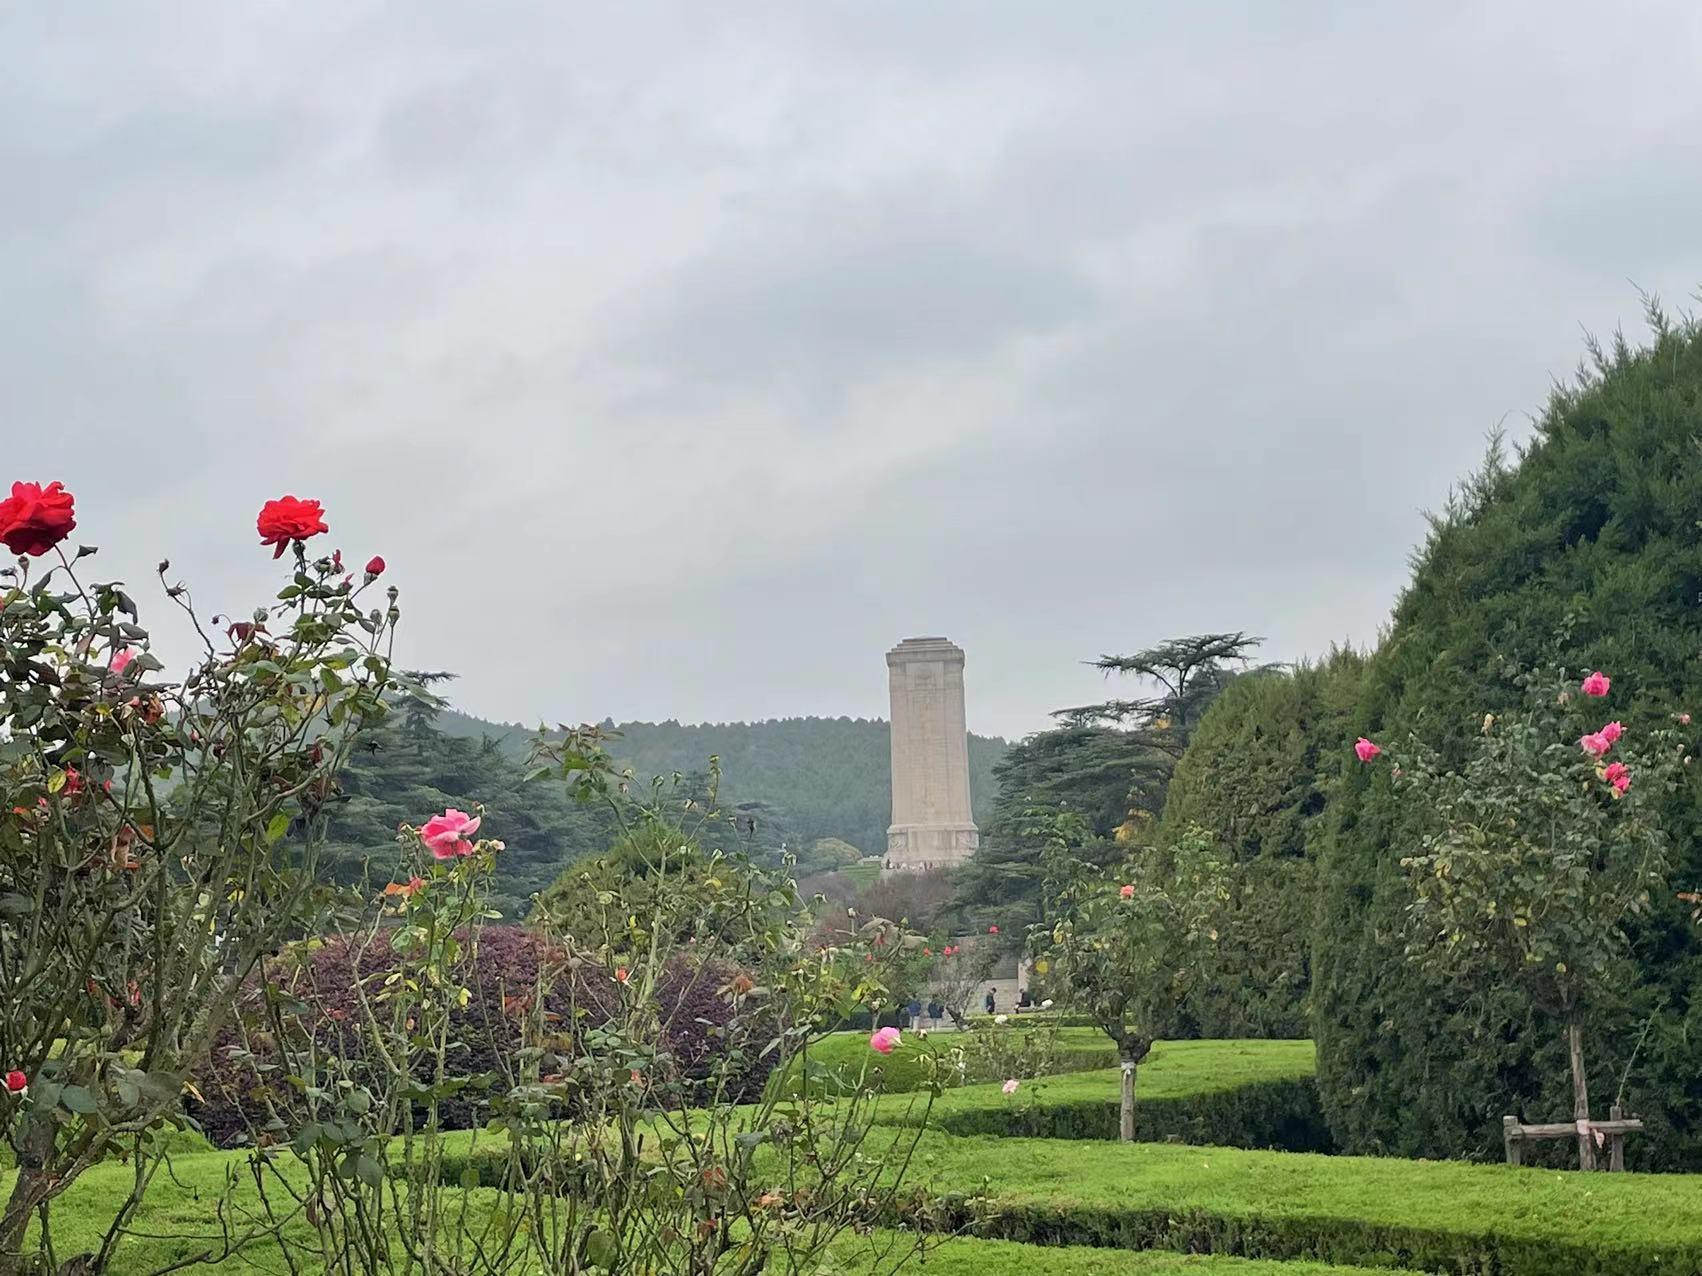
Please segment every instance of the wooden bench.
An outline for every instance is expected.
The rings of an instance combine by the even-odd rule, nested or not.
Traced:
[[[1611,1118],[1606,1121],[1580,1120],[1553,1123],[1523,1124],[1511,1115],[1503,1117],[1503,1133],[1507,1164],[1515,1166],[1523,1164],[1523,1145],[1526,1141],[1583,1137],[1582,1146],[1588,1147],[1588,1141],[1599,1136],[1606,1146],[1609,1171],[1624,1171],[1624,1138],[1626,1134],[1642,1132],[1645,1125],[1635,1117],[1625,1117],[1617,1104],[1611,1108]],[[1599,1168],[1593,1164],[1585,1164],[1580,1168]]]

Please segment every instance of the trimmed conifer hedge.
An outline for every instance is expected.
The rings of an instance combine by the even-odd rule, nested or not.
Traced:
[[[1346,1150],[1404,1155],[1497,1157],[1504,1113],[1535,1121],[1567,1120],[1573,1111],[1559,1024],[1537,1015],[1522,996],[1472,980],[1429,978],[1405,961],[1400,927],[1410,893],[1398,861],[1413,839],[1386,769],[1352,766],[1353,736],[1396,742],[1415,732],[1449,758],[1489,714],[1520,702],[1513,678],[1525,667],[1608,671],[1614,688],[1602,708],[1632,732],[1684,710],[1702,717],[1702,337],[1695,322],[1674,324],[1652,310],[1653,341],[1639,350],[1620,342],[1597,356],[1576,387],[1555,391],[1529,448],[1513,465],[1491,460],[1435,521],[1384,642],[1368,666],[1353,723],[1334,744],[1340,784],[1319,862],[1321,912],[1314,937],[1312,974],[1320,1092],[1335,1138]],[[1693,775],[1666,808],[1679,853],[1670,889],[1654,900],[1655,915],[1640,927],[1621,1004],[1601,1009],[1587,1026],[1591,1089],[1603,1111],[1624,1084],[1624,1106],[1644,1118],[1650,1131],[1627,1142],[1632,1168],[1702,1168],[1702,1096],[1695,1044],[1702,1036],[1702,934],[1675,893],[1702,887],[1702,790]]]
[[[1264,1081],[1194,1095],[1143,1100],[1136,1105],[1136,1141],[1314,1152],[1328,1152],[1333,1146],[1312,1079]],[[1119,1138],[1118,1072],[1114,1070],[1084,1075],[1103,1081],[1101,1095],[1070,1091],[1055,1096],[1042,1090],[1031,1101],[1003,1095],[999,1086],[972,1087],[979,1102],[968,1103],[969,1089],[938,1098],[928,1121],[953,1136],[989,1135],[1031,1138],[1113,1140]]]
[[[1327,777],[1337,769],[1330,763],[1353,712],[1365,658],[1350,650],[1338,650],[1318,664],[1258,672],[1232,680],[1200,720],[1171,780],[1161,827],[1162,838],[1171,843],[1198,826],[1233,866],[1230,916],[1210,954],[1197,970],[1183,1009],[1192,1031],[1204,1037],[1300,1037],[1308,1035],[1307,1000],[1310,987],[1310,934],[1316,906],[1316,855],[1326,803]]]

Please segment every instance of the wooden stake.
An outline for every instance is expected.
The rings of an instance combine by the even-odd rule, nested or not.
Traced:
[[[1121,1065],[1121,1086],[1120,1141],[1133,1143],[1135,1135],[1135,1097],[1136,1063],[1132,1060],[1122,1060]]]
[[[1587,1171],[1596,1168],[1595,1151],[1589,1124],[1589,1098],[1581,1042],[1581,1027],[1575,1015],[1570,1017],[1567,1027],[1567,1038],[1574,1093],[1574,1118],[1578,1122],[1577,1129],[1580,1169]]]

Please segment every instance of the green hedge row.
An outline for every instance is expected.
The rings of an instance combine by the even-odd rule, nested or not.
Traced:
[[[1046,1205],[1001,1208],[995,1218],[979,1220],[967,1209],[943,1216],[976,1235],[1038,1246],[1091,1246],[1125,1250],[1156,1249],[1280,1260],[1304,1259],[1369,1268],[1396,1268],[1492,1276],[1644,1276],[1664,1272],[1692,1276],[1702,1270],[1702,1242],[1633,1244],[1602,1250],[1552,1240],[1438,1232],[1416,1227],[1369,1226],[1358,1220],[1227,1218],[1204,1211],[1141,1210],[1106,1207],[1060,1212]]]
[[[1328,1152],[1334,1147],[1312,1079],[1254,1082],[1226,1090],[1136,1102],[1136,1141],[1316,1152]],[[1118,1074],[1114,1071],[1087,1075],[1104,1079],[1106,1095],[1067,1093],[1052,1099],[1038,1088],[1031,1099],[1004,1095],[998,1087],[974,1087],[976,1102],[961,1102],[969,1089],[937,1099],[929,1124],[950,1134],[964,1136],[984,1135],[1083,1140],[1119,1138]]]
[[[867,1032],[843,1032],[831,1034],[812,1046],[807,1058],[794,1058],[785,1070],[773,1073],[769,1084],[795,1094],[802,1077],[809,1077],[812,1095],[844,1095],[863,1085],[891,1095],[922,1089],[938,1068],[949,1068],[949,1054],[964,1039],[954,1032],[934,1032],[926,1036],[907,1030],[899,1046],[888,1056],[877,1055],[869,1048]],[[1052,1061],[1055,1074],[1102,1068],[1115,1061],[1115,1049],[1109,1040],[1099,1031],[1076,1028],[1060,1032],[1058,1047]],[[1020,1033],[1032,1026],[1026,1023],[991,1030]]]
[[[918,1163],[933,1186],[904,1221],[1032,1244],[1173,1250],[1490,1276],[1693,1276],[1702,1271],[1702,1179],[1667,1175],[1587,1175],[1493,1166],[1178,1147],[927,1136]]]
[[[904,1271],[917,1271],[926,1276],[1365,1276],[1369,1269],[1302,1262],[1248,1260],[1231,1256],[1150,1251],[1112,1252],[1100,1247],[1042,1247],[995,1240],[960,1237],[929,1241],[923,1253]],[[893,1249],[895,1238],[891,1232],[877,1231],[870,1242],[848,1241],[835,1247],[833,1254],[840,1266],[822,1269],[845,1273],[891,1273],[892,1261],[870,1261],[870,1249],[879,1255]]]
[[[1333,1147],[1313,1080],[1315,1056],[1310,1042],[1303,1040],[1196,1040],[1159,1042],[1137,1072],[1137,1140],[1302,1151],[1329,1151]],[[1120,1073],[1099,1053],[1097,1070],[1021,1081],[1014,1095],[1005,1095],[1000,1084],[966,1086],[943,1093],[931,1107],[929,1123],[948,1133],[966,1136],[985,1134],[1062,1139],[1114,1139],[1118,1136]],[[907,1109],[881,1114],[889,1123],[910,1124],[920,1116]],[[1093,1049],[1090,1036],[1080,1048]]]

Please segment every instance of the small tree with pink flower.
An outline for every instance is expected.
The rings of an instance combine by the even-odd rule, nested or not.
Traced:
[[[1174,848],[1146,850],[1109,871],[1081,860],[1055,844],[1046,857],[1045,922],[1030,929],[1029,951],[1073,1012],[1085,1014],[1116,1044],[1121,1070],[1120,1138],[1134,1140],[1136,1071],[1157,1039],[1174,1025],[1204,948],[1216,943],[1218,925],[1228,894],[1224,870],[1206,837],[1193,830]]]
[[[1354,747],[1367,767],[1386,767],[1416,820],[1418,846],[1400,860],[1410,883],[1408,957],[1453,980],[1498,980],[1517,985],[1564,1032],[1572,1084],[1581,1169],[1594,1166],[1585,1049],[1586,1025],[1624,982],[1629,920],[1647,911],[1665,880],[1673,848],[1661,816],[1663,796],[1675,786],[1686,760],[1684,743],[1671,720],[1622,723],[1612,717],[1612,680],[1596,671],[1581,680],[1546,674],[1525,677],[1525,705],[1515,714],[1485,717],[1464,760],[1452,766],[1417,739],[1387,749],[1363,738]]]
[[[965,937],[941,939],[928,958],[927,984],[923,996],[936,999],[958,1030],[968,1030],[975,1001],[988,984],[998,964],[998,950],[991,942]]]

